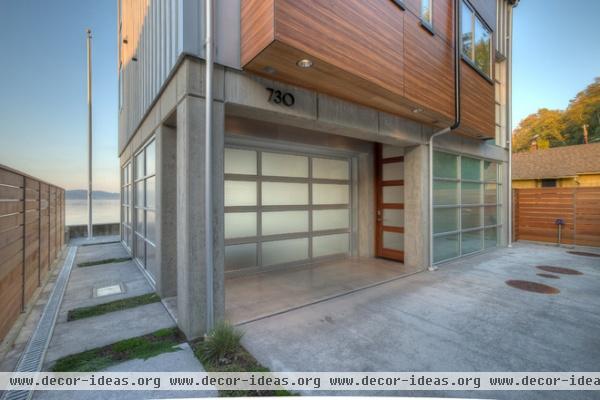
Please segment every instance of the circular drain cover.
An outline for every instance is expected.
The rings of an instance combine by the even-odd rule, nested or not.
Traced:
[[[536,275],[541,277],[553,279],[560,279],[560,277],[556,275],[544,273],[537,273]]]
[[[537,266],[537,268],[543,271],[552,273],[568,275],[584,275],[581,272],[573,269],[559,267],[551,266]]]
[[[505,283],[512,287],[526,291],[545,294],[557,294],[560,292],[559,289],[543,284],[529,281],[515,280],[509,280]]]
[[[594,253],[585,252],[577,251],[568,251],[567,253],[575,255],[593,257],[600,257],[600,254]]]

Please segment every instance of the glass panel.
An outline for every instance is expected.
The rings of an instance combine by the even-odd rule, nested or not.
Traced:
[[[434,176],[440,178],[446,178],[457,179],[457,156],[451,154],[440,152],[434,152],[433,166]]]
[[[473,57],[473,40],[472,23],[473,13],[463,1],[461,9],[461,32],[462,54],[471,60]]]
[[[462,254],[467,254],[482,250],[483,243],[482,242],[482,236],[483,230],[477,230],[479,231],[463,232],[462,235]]]
[[[495,183],[489,183],[484,185],[484,203],[489,204],[495,204],[497,201],[497,187]]]
[[[444,181],[433,181],[433,192],[434,196],[433,201],[434,205],[457,205],[459,201],[458,200],[458,182]]]
[[[257,202],[257,186],[256,182],[238,181],[224,181],[224,203],[225,207],[234,206],[256,206]]]
[[[146,207],[151,209],[155,209],[155,200],[156,196],[155,185],[155,179],[156,179],[153,175],[153,177],[147,179],[146,182]]]
[[[485,161],[484,162],[484,179],[487,181],[496,181],[497,179],[497,168],[498,164],[493,162]]]
[[[459,230],[458,221],[458,208],[435,208],[434,211],[434,218],[433,222],[434,228],[434,233],[439,233],[455,231]]]
[[[269,235],[304,232],[308,232],[308,211],[285,211],[281,212],[262,212],[262,235]]]
[[[482,200],[481,198],[482,184],[476,183],[462,182],[461,186],[462,196],[462,204],[481,204]]]
[[[481,220],[482,207],[468,207],[466,208],[462,208],[462,220],[461,218],[462,225],[462,229],[466,229],[479,227],[482,225]]]
[[[395,162],[393,163],[387,163],[382,165],[382,177],[383,181],[398,180],[404,180],[404,162]]]
[[[495,206],[487,206],[489,207],[485,207],[484,216],[484,223],[486,226],[491,225],[495,225],[497,224],[497,220],[498,208]]]
[[[383,231],[383,248],[388,249],[394,250],[403,251],[404,247],[404,235],[401,233]]]
[[[388,204],[393,203],[404,203],[404,186],[384,186],[382,192],[383,190],[383,202]]]
[[[143,177],[144,175],[144,153],[142,152],[135,157],[135,163],[136,169],[135,178],[138,179]]]
[[[446,235],[448,236],[436,237],[434,239],[434,262],[438,262],[444,260],[457,257],[459,256],[459,234]]]
[[[155,212],[153,211],[146,211],[146,238],[152,242],[152,243],[156,243],[156,229]]]
[[[475,18],[475,30],[474,34],[475,48],[475,59],[474,61],[477,67],[487,76],[491,76],[491,34],[488,30],[478,18]]]
[[[257,235],[257,214],[254,212],[249,212],[247,213],[225,213],[224,224],[224,235],[225,239],[239,238],[244,237],[253,237]]]
[[[313,204],[349,204],[349,185],[329,184],[313,184]]]
[[[133,185],[128,185],[126,189],[127,193],[128,203],[130,205],[132,205],[132,201],[133,201],[132,197],[133,191]]]
[[[145,243],[144,239],[137,235],[135,235],[136,248],[135,251],[136,258],[138,259],[142,266],[145,266]]]
[[[489,228],[484,230],[484,237],[485,249],[495,247],[497,246],[497,228]]]
[[[480,160],[467,157],[461,157],[461,175],[463,180],[481,180],[481,164]]]
[[[398,209],[383,209],[383,225],[393,227],[400,227],[404,226],[404,210]]]
[[[135,205],[138,207],[144,207],[145,202],[144,195],[144,181],[140,181],[135,183],[136,193]]]
[[[262,152],[262,175],[269,176],[301,177],[308,177],[308,157],[285,154]]]
[[[156,251],[155,247],[151,244],[147,242],[145,243],[146,253],[146,268],[150,271],[148,271],[154,278],[154,271],[156,271]]]
[[[383,144],[382,147],[382,158],[390,158],[394,157],[403,156],[404,154],[404,148]]]
[[[257,155],[256,151],[245,150],[230,148],[225,148],[224,155],[224,174],[240,174],[257,175]]]
[[[265,266],[290,262],[303,260],[308,258],[308,238],[302,238],[298,239],[293,239],[268,242],[262,242],[262,261]]]
[[[136,232],[140,233],[143,237],[144,233],[144,219],[145,221],[144,214],[144,210],[142,209],[137,209],[136,212]]]
[[[146,175],[154,175],[155,173],[155,167],[156,163],[155,158],[155,141],[153,141],[146,147],[145,151],[146,155]]]
[[[342,229],[349,228],[350,224],[350,211],[347,209],[341,209],[337,210],[317,210],[313,211],[313,230],[317,231],[322,230],[338,229]]]
[[[313,257],[318,257],[336,254],[344,254],[349,252],[349,234],[341,234],[322,236],[313,237]]]
[[[431,4],[432,0],[422,0],[421,3],[421,17],[422,19],[430,24],[432,23],[432,6]]]
[[[269,182],[262,182],[262,201],[263,205],[304,205],[308,204],[308,184],[304,183],[291,183]]]
[[[313,174],[313,178],[324,179],[339,179],[348,180],[350,176],[349,162],[346,160],[340,160],[317,158],[313,158],[312,161]]]
[[[257,246],[254,242],[249,244],[233,245],[225,247],[225,268],[228,270],[234,270],[256,266],[257,250]]]

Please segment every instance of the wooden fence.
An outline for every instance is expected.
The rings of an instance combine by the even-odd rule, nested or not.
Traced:
[[[44,282],[54,262],[59,255],[64,244],[65,210],[65,194],[63,189],[49,184],[4,166],[0,165],[0,341],[4,338],[21,312],[23,312],[37,289]]]
[[[557,230],[556,219],[562,219],[565,224],[562,228],[561,243],[588,246],[600,246],[600,187],[580,187],[576,188],[551,188],[515,189],[513,194],[514,208],[514,229],[513,236],[515,240],[526,240],[557,243]]]

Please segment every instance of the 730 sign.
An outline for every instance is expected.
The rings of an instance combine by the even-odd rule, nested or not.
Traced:
[[[286,92],[272,88],[269,87],[265,89],[269,92],[268,101],[275,104],[281,104],[287,107],[292,107],[295,103],[295,98],[292,93]]]

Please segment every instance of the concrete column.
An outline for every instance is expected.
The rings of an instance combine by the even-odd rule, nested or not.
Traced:
[[[405,264],[410,267],[427,268],[429,243],[428,232],[428,153],[426,144],[405,148],[404,163],[404,178],[405,236]]]
[[[204,149],[205,140],[204,117],[204,99],[188,96],[179,103],[177,110],[177,291],[178,325],[189,340],[206,334],[206,312],[207,308],[205,263],[204,226],[205,217],[212,218],[214,229],[214,313],[216,322],[224,317],[224,266],[223,243],[223,179],[224,111],[223,103],[215,102],[214,108],[213,155],[213,216],[206,216],[204,212]]]
[[[156,202],[156,225],[157,229],[156,236],[157,244],[156,253],[158,269],[155,274],[156,288],[161,297],[171,297],[177,295],[177,172],[177,139],[175,129],[162,125],[156,130],[156,191],[157,195]]]

